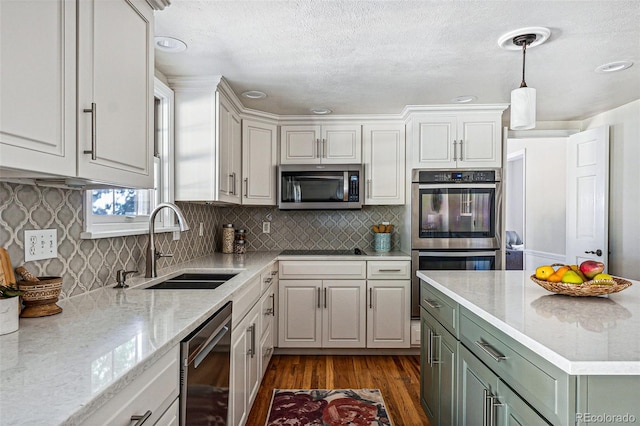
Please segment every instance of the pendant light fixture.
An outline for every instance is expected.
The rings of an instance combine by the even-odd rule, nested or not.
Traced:
[[[522,50],[522,80],[519,88],[512,90],[511,95],[511,109],[510,128],[513,130],[526,130],[535,128],[536,122],[536,89],[527,86],[525,78],[526,60],[526,54],[527,48],[533,47],[543,43],[550,37],[550,30],[544,27],[531,27],[513,31],[504,35],[499,39],[498,44],[503,48],[509,50]]]

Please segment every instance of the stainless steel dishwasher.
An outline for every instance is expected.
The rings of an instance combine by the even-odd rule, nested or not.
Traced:
[[[180,425],[227,425],[228,412],[230,367],[231,328],[231,318],[232,306],[230,301],[202,325],[192,333],[181,343],[180,404]]]

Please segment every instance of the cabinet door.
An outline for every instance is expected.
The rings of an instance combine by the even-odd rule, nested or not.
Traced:
[[[497,387],[498,377],[469,351],[462,345],[460,345],[459,358],[460,358],[459,369],[458,416],[458,423],[461,425],[475,426],[481,424],[485,424],[489,419],[492,410],[489,409],[489,398],[493,395],[497,395]]]
[[[412,131],[413,135],[413,163],[412,167],[432,168],[449,167],[455,167],[457,154],[455,146],[457,135],[457,121],[455,115],[418,114],[413,119],[413,127]]]
[[[497,421],[494,423],[498,426],[512,426],[545,425],[550,424],[523,400],[523,399],[501,380],[498,383],[497,398],[493,399],[490,403]]]
[[[219,172],[218,176],[219,182],[219,200],[232,203],[240,204],[241,178],[241,141],[240,137],[241,133],[241,122],[239,117],[233,109],[229,100],[223,95],[219,93],[219,133],[218,137],[219,155]]]
[[[76,1],[66,0],[44,2],[22,1],[0,2],[0,27],[2,31],[2,40],[0,44],[0,67],[2,75],[0,79],[0,167],[71,176],[76,176],[76,130],[75,126],[76,102],[75,96],[76,68]]]
[[[278,325],[278,347],[321,347],[322,317],[321,300],[322,280],[284,280],[280,279],[279,284],[279,299],[278,308],[279,312]]]
[[[357,164],[361,163],[362,155],[362,138],[360,125],[323,125],[321,129],[321,163],[332,164]]]
[[[397,125],[364,125],[363,130],[364,135],[363,142],[363,161],[366,178],[365,197],[365,205],[392,205],[397,204],[401,205],[405,203],[405,127],[402,123]]]
[[[502,155],[501,120],[500,115],[494,113],[490,114],[475,113],[473,114],[463,114],[458,117],[458,121],[457,138],[458,142],[457,151],[457,163],[458,167],[501,167]]]
[[[365,347],[366,341],[366,297],[365,293],[366,281],[362,280],[324,280],[322,292],[322,346],[326,348],[354,347]]]
[[[457,416],[457,370],[458,342],[444,327],[438,326],[436,333],[433,337],[434,343],[434,364],[436,364],[438,369],[439,395],[439,420],[441,425],[452,425],[457,424],[456,420]]]
[[[230,389],[229,398],[229,419],[231,425],[240,425],[245,423],[248,415],[248,393],[249,361],[248,352],[250,348],[249,324],[244,320],[232,331]]]
[[[438,426],[438,409],[439,405],[438,400],[439,396],[438,391],[438,378],[436,366],[433,362],[433,341],[432,336],[435,330],[435,320],[421,308],[421,379],[420,392],[421,404],[428,418],[431,425]]]
[[[276,147],[277,126],[245,119],[243,123],[242,140],[242,156],[243,160],[242,167],[243,182],[242,195],[242,204],[259,205],[276,205],[276,187],[277,145]]]
[[[281,130],[280,149],[281,153],[280,160],[280,164],[315,164],[320,162],[321,153],[320,138],[320,126],[312,125],[304,126],[282,126]]]
[[[367,338],[367,348],[408,348],[410,344],[410,280],[371,280],[367,281],[368,291]]]
[[[153,136],[154,62],[153,41],[154,27],[153,14],[149,5],[143,0],[122,0],[108,1],[89,0],[78,2],[78,173],[80,177],[118,184],[128,187],[153,188]],[[92,104],[96,106],[91,113]]]

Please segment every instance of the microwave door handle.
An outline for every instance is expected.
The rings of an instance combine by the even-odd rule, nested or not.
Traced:
[[[349,174],[348,172],[344,172],[343,185],[343,201],[348,201],[349,199]]]
[[[418,255],[420,257],[465,257],[488,256],[496,256],[496,252],[494,251],[455,252],[424,252],[420,251]]]

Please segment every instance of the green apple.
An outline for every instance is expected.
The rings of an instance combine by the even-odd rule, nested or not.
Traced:
[[[584,282],[583,280],[578,273],[572,270],[569,270],[563,275],[562,280],[563,283],[577,284],[581,284]]]

